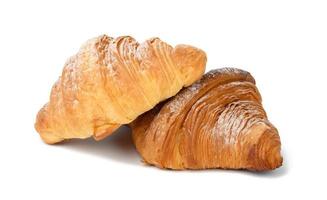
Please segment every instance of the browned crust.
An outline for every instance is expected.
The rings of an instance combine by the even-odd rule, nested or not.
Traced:
[[[235,169],[264,170],[274,169],[282,165],[282,158],[280,154],[280,139],[276,128],[269,122],[261,104],[261,97],[255,85],[255,81],[251,74],[243,70],[232,68],[225,68],[211,71],[206,74],[198,81],[189,87],[184,89],[165,103],[146,113],[141,116],[131,124],[133,131],[133,138],[137,148],[146,163],[162,168],[181,169],[224,168]],[[246,124],[241,128],[237,127],[242,123]]]

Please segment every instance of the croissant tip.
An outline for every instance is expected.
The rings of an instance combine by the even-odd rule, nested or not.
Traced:
[[[249,158],[253,165],[250,169],[252,168],[256,171],[261,171],[272,170],[277,168],[281,166],[283,161],[283,158],[281,154],[281,144],[279,136],[276,129],[268,125],[265,124],[259,128],[255,128],[260,131],[261,131],[261,135],[258,140],[257,144],[254,145],[251,149],[249,154]]]
[[[40,110],[37,115],[36,120],[34,126],[35,129],[39,134],[42,140],[47,144],[54,144],[62,141],[63,139],[58,137],[50,132],[49,129],[49,122],[47,116],[47,112],[48,104],[45,104]]]
[[[93,138],[97,141],[99,141],[114,133],[122,124],[106,124],[108,125],[103,125],[98,127],[94,129]]]
[[[179,69],[185,80],[185,86],[188,86],[195,82],[196,80],[200,79],[204,72],[207,59],[206,53],[202,50],[198,48],[188,45],[183,44],[179,44],[174,48],[173,53],[173,58],[179,67]]]

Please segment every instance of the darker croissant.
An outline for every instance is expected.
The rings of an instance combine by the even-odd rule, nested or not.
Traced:
[[[133,133],[133,139],[137,149],[146,163],[162,168],[177,169],[197,169],[216,168],[260,170],[272,170],[282,165],[281,144],[277,129],[268,121],[267,116],[262,106],[260,93],[256,87],[254,78],[247,71],[231,68],[214,70],[206,74],[197,82],[181,91],[174,97],[158,105],[153,109],[137,118],[131,125]]]

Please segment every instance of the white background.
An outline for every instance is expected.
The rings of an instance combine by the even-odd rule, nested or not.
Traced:
[[[327,160],[326,106],[327,30],[327,10],[326,1],[291,1],[285,0],[265,1],[261,0],[237,1],[147,1],[64,1],[0,1],[0,134],[0,199],[158,199],[274,199],[295,198],[326,199]],[[90,38],[105,33],[111,36],[130,35],[140,41],[156,36],[173,45],[184,43],[199,47],[206,51],[208,57],[207,70],[222,67],[237,67],[250,71],[255,78],[263,99],[264,106],[272,123],[280,130],[284,160],[283,168],[267,173],[254,173],[243,171],[210,170],[200,171],[184,171],[180,172],[161,170],[143,165],[132,144],[128,130],[124,129],[101,142],[90,140],[76,140],[63,144],[51,146],[43,143],[33,127],[36,113],[48,99],[51,87],[60,74],[65,60],[76,52],[84,41]]]

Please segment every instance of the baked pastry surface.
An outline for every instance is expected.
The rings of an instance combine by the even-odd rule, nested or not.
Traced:
[[[262,106],[260,93],[256,87],[254,78],[247,71],[231,68],[225,68],[212,71],[206,74],[198,81],[192,85],[180,91],[177,95],[158,105],[153,109],[140,116],[130,124],[133,132],[133,139],[137,149],[145,163],[162,168],[177,169],[197,169],[216,168],[262,170],[271,170],[281,166],[282,162],[280,137],[276,128],[268,121],[267,116]]]
[[[176,94],[182,87],[190,85],[201,77],[205,70],[206,54],[200,49],[187,45],[179,45],[173,47],[157,38],[150,39],[140,44],[134,39],[128,36],[113,38],[103,35],[86,42],[80,49],[78,53],[70,58],[66,63],[61,76],[52,89],[49,102],[39,111],[36,120],[35,127],[44,141],[50,144],[59,142],[65,139],[76,138],[86,138],[92,136],[98,140],[107,136],[123,124],[128,124],[141,114],[151,109],[158,103]]]

